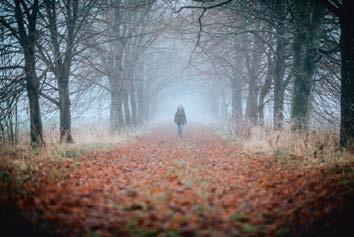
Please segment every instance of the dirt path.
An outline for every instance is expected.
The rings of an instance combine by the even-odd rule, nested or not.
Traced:
[[[67,173],[61,182],[49,181],[42,173],[34,174],[38,179],[36,189],[30,183],[26,186],[32,193],[32,197],[22,203],[22,207],[28,206],[40,214],[41,218],[61,226],[61,234],[74,236],[83,233],[88,235],[143,236],[266,236],[286,236],[300,232],[311,233],[320,222],[315,219],[323,220],[330,229],[336,224],[331,215],[347,205],[347,196],[352,197],[353,187],[341,183],[344,169],[329,171],[317,168],[306,169],[282,166],[275,158],[267,157],[248,156],[241,148],[233,146],[215,134],[210,128],[200,125],[187,126],[185,135],[182,139],[178,138],[174,126],[160,125],[134,141],[110,152],[88,156],[65,165]]]

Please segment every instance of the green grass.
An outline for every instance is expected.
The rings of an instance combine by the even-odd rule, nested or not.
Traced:
[[[242,232],[246,233],[247,234],[256,234],[258,231],[258,227],[251,224],[246,223],[246,225],[245,223],[242,227]]]
[[[161,236],[168,237],[178,237],[183,236],[176,230],[168,230],[164,232]]]
[[[129,222],[126,227],[129,233],[131,233],[132,236],[145,237],[152,237],[157,235],[157,232],[155,230],[138,225],[138,223],[134,222]]]
[[[1,171],[0,169],[0,182],[6,182],[4,183],[9,182],[10,182],[12,178],[11,177],[8,173],[7,171]]]
[[[231,221],[239,222],[243,222],[247,221],[247,219],[243,213],[236,213],[230,216],[230,218]]]
[[[279,228],[276,232],[276,236],[279,237],[283,237],[288,236],[289,232],[290,232],[288,228],[285,226],[283,226]]]

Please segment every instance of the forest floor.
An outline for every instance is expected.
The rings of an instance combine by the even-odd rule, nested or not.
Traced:
[[[177,137],[175,126],[160,125],[128,142],[109,151],[86,154],[79,158],[65,159],[58,161],[40,161],[32,165],[28,163],[18,170],[4,162],[1,166],[0,179],[0,199],[1,203],[0,222],[4,226],[0,231],[8,235],[45,236],[49,235],[66,236],[237,236],[354,236],[354,163],[342,162],[336,164],[310,165],[296,165],[282,161],[274,156],[252,154],[240,147],[233,145],[218,135],[209,127],[195,124],[186,126],[184,138]]]

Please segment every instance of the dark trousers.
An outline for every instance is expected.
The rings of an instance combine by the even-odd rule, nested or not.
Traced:
[[[183,126],[185,125],[182,124],[177,124],[178,132],[179,136],[182,137]]]

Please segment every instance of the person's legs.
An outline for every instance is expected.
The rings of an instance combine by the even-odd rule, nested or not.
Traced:
[[[179,133],[180,137],[182,137],[183,125],[184,124],[180,124],[179,127]]]

